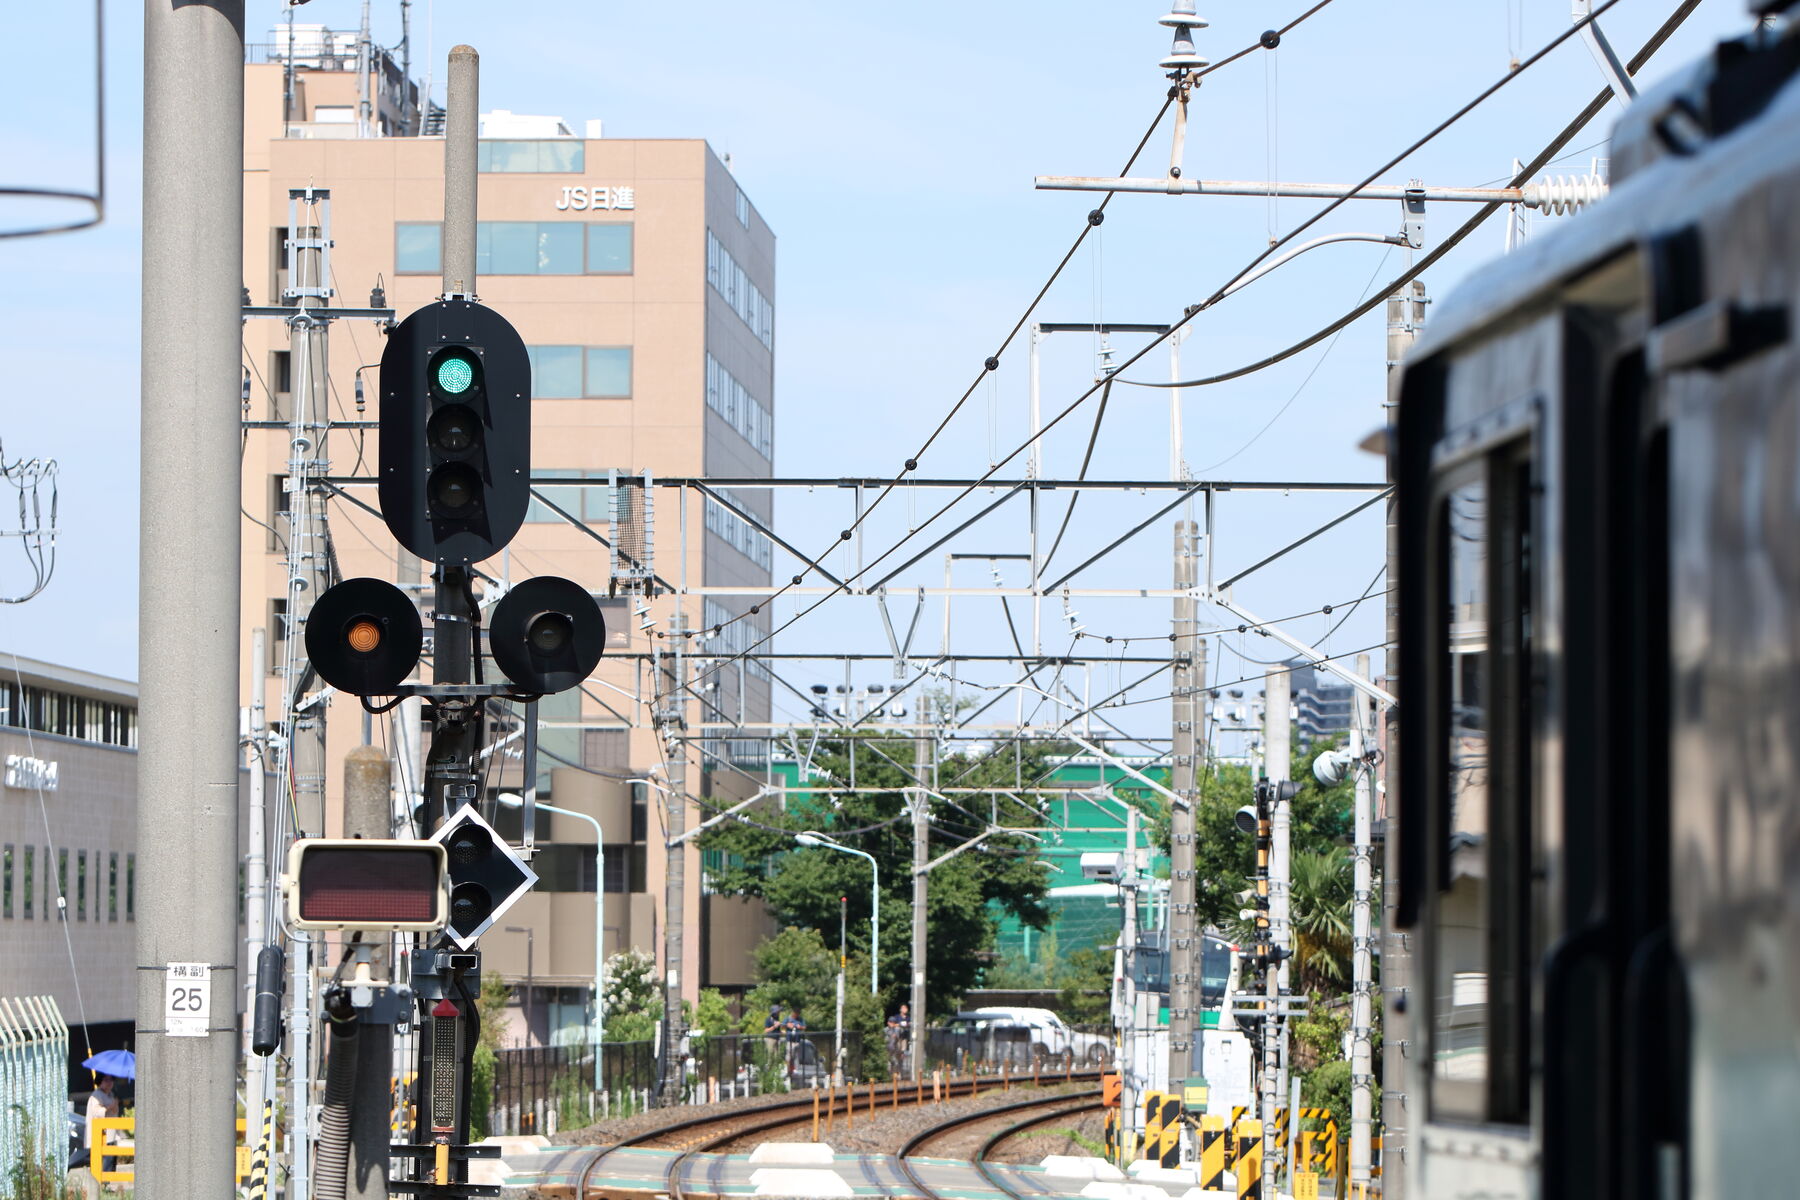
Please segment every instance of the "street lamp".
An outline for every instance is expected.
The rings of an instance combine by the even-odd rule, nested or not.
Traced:
[[[871,994],[878,992],[879,925],[879,866],[872,855],[837,842],[815,831],[804,831],[795,835],[796,842],[803,846],[825,848],[861,857],[869,862],[873,871],[872,898]]]
[[[600,824],[593,816],[540,801],[535,804],[536,809],[585,821],[593,827],[595,840],[596,885],[594,995],[593,1045],[594,1049],[594,1089],[602,1090],[601,1062],[603,1055],[604,1017],[604,922],[605,894],[603,832]],[[521,808],[524,802],[521,796],[510,793],[500,793],[498,803],[511,808]]]

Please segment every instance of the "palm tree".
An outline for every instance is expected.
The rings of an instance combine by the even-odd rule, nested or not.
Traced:
[[[1299,990],[1335,993],[1346,991],[1352,971],[1352,921],[1353,879],[1350,856],[1343,847],[1333,847],[1320,852],[1299,851],[1292,856],[1290,904],[1295,941],[1294,963],[1299,975]]]

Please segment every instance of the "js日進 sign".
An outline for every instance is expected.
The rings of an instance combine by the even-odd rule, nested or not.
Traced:
[[[555,205],[558,211],[621,210],[635,210],[635,187],[566,185],[561,188],[561,194]]]
[[[58,786],[58,763],[22,755],[9,755],[5,757],[4,772],[4,782],[6,787],[49,791],[56,791]]]

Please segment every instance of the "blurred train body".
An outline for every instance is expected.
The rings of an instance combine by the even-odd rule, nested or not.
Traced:
[[[1614,132],[1612,194],[1603,203],[1474,276],[1451,296],[1402,366],[1392,467],[1399,486],[1401,627],[1398,732],[1398,918],[1413,952],[1406,1059],[1407,1148],[1383,1173],[1404,1172],[1406,1200],[1676,1200],[1800,1195],[1793,1124],[1800,1113],[1800,357],[1794,334],[1800,272],[1800,24],[1787,19],[1719,50],[1633,105]]]

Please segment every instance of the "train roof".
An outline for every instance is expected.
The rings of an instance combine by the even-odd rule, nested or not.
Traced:
[[[1782,30],[1760,28],[1745,37],[1722,43],[1712,53],[1654,89],[1641,94],[1614,127],[1614,188],[1603,200],[1546,235],[1477,270],[1451,292],[1405,358],[1408,365],[1419,363],[1530,304],[1536,297],[1631,245],[1691,223],[1698,215],[1730,201],[1764,179],[1800,168],[1800,89],[1791,85],[1800,68],[1800,21]]]

